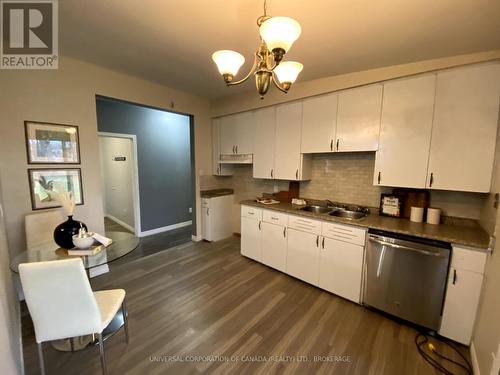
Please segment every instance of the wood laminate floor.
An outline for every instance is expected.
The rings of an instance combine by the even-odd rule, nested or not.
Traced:
[[[111,272],[92,280],[94,290],[116,288],[124,288],[127,292],[131,343],[126,346],[122,330],[105,343],[110,374],[196,374],[200,373],[223,374],[395,374],[439,374],[419,356],[414,344],[415,330],[385,317],[380,314],[326,292],[241,256],[239,250],[239,238],[234,237],[217,243],[203,242],[183,245],[113,268]],[[46,344],[45,352],[48,374],[101,374],[98,350],[95,346],[75,353],[58,352]],[[29,318],[23,318],[23,332],[26,374],[38,374],[38,365],[35,340]],[[437,343],[437,349],[458,361],[457,354]]]

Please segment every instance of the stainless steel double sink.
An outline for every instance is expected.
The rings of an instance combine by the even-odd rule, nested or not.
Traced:
[[[330,206],[312,205],[308,205],[300,208],[300,210],[317,214],[325,214],[350,220],[359,220],[365,217],[369,214],[369,209],[359,206]]]

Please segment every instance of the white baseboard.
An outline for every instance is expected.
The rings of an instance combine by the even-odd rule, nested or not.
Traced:
[[[105,214],[105,218],[106,217],[118,224],[127,229],[133,233],[135,233],[135,228],[134,228],[128,224],[117,218],[111,215],[107,214]]]
[[[192,235],[192,241],[196,242],[200,242],[202,240],[202,236],[200,235]]]
[[[143,231],[139,233],[138,237],[143,237],[168,231],[192,225],[192,220],[188,220],[190,221],[187,221],[171,225],[146,231]]]
[[[474,375],[480,375],[480,371],[478,363],[477,356],[474,343],[475,342],[471,341],[470,348],[470,353],[473,371]]]

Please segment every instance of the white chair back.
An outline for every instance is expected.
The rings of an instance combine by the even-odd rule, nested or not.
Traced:
[[[33,213],[25,215],[25,229],[27,248],[28,250],[36,246],[46,242],[53,241],[53,233],[56,226],[63,222],[65,218],[60,209]]]
[[[26,301],[34,326],[37,343],[48,341],[92,334],[102,332],[101,321],[101,314],[80,258],[44,262],[24,263],[19,265],[19,272]]]

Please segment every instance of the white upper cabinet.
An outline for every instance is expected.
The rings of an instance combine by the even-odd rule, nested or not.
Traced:
[[[334,148],[337,151],[353,152],[358,151],[376,151],[378,147],[383,87],[381,84],[377,84],[344,91],[339,93],[338,98],[338,108],[336,134],[336,138]]]
[[[334,151],[335,135],[337,116],[338,94],[330,94],[307,99],[303,101],[302,131],[301,140],[301,153],[317,153]]]
[[[435,73],[416,77],[389,82],[384,84],[384,90],[379,145],[377,153],[374,174],[374,184],[399,187],[425,188],[426,184],[428,158],[430,145],[434,105],[436,78]]]
[[[275,107],[271,107],[265,109],[254,111],[254,120],[255,138],[253,164],[253,178],[265,178],[269,179],[274,178],[274,165],[275,143]]]
[[[243,154],[253,154],[254,138],[254,125],[253,112],[250,111],[220,118],[220,150],[222,155]]]
[[[227,176],[232,175],[234,170],[232,165],[224,164],[219,163],[221,151],[220,150],[220,127],[221,119],[217,118],[212,121],[212,174],[220,176]]]
[[[480,192],[489,192],[493,167],[498,121],[500,86],[500,63],[493,63],[444,71],[437,74],[436,104],[430,153],[427,186],[434,189]]]
[[[274,178],[286,180],[303,180],[310,179],[310,157],[300,153],[301,136],[302,102],[292,102],[294,103],[284,104],[276,107],[276,129],[275,152],[275,169]]]

